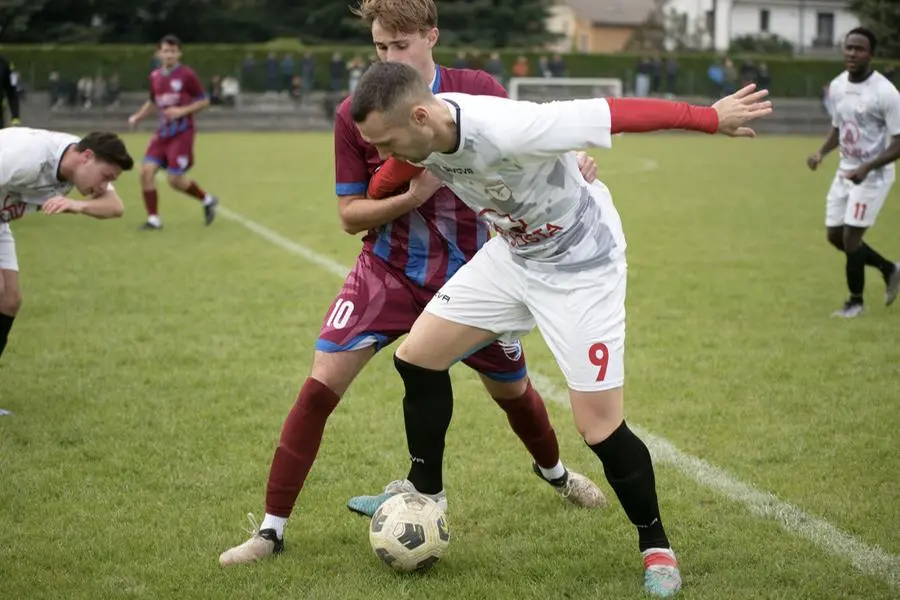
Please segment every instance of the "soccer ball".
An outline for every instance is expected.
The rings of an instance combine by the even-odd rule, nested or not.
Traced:
[[[401,572],[424,571],[432,567],[442,556],[448,547],[450,535],[445,513],[435,501],[424,495],[409,492],[395,495],[382,504],[374,514],[370,524],[369,535],[371,545],[376,555],[384,562],[395,570]]]

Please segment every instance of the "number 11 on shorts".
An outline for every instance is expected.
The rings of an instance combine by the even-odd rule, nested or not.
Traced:
[[[604,381],[606,376],[609,359],[609,351],[607,346],[602,343],[596,343],[590,346],[588,353],[591,364],[599,368],[599,371],[596,380],[598,382]]]
[[[854,204],[854,220],[861,221],[865,219],[865,216],[867,205],[862,203],[858,202]]]

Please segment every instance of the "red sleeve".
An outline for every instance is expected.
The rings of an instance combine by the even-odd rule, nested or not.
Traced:
[[[477,90],[470,92],[477,95],[486,95],[504,98],[508,98],[508,94],[504,87],[500,84],[496,78],[484,71],[476,71]]]
[[[185,89],[192,99],[192,102],[206,98],[207,94],[195,71],[189,70],[185,79]]]
[[[637,98],[608,98],[607,102],[610,108],[611,130],[612,134],[624,132],[636,133],[662,130],[683,129],[713,134],[717,132],[719,123],[716,111],[711,107],[694,106],[687,103],[655,99]]]
[[[355,127],[349,120],[346,107],[342,105],[338,110],[334,123],[335,190],[337,196],[364,196],[369,182],[369,172],[365,152],[358,142]]]
[[[418,167],[404,161],[395,159],[391,156],[382,166],[371,179],[368,186],[368,195],[370,198],[379,199],[390,196],[424,170],[422,167]]]

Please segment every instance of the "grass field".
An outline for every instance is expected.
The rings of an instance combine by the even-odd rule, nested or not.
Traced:
[[[368,545],[367,524],[343,507],[348,496],[373,491],[406,471],[399,381],[384,351],[355,384],[329,422],[323,448],[287,530],[285,555],[267,563],[221,571],[217,554],[244,539],[247,511],[262,517],[265,480],[282,422],[307,372],[322,317],[341,282],[338,276],[226,217],[204,229],[199,204],[162,189],[163,232],[138,232],[143,213],[134,174],[117,185],[127,204],[125,218],[112,222],[34,215],[15,223],[25,301],[0,369],[0,405],[15,415],[0,418],[0,599],[196,598],[313,599],[474,598],[643,598],[634,532],[617,502],[605,511],[585,512],[567,506],[529,472],[529,458],[470,372],[455,367],[456,408],[448,442],[445,476],[450,494],[452,543],[447,557],[427,575],[398,577],[376,560]],[[845,298],[842,257],[825,243],[822,219],[835,158],[817,175],[806,171],[804,159],[820,140],[782,137],[739,142],[697,136],[624,136],[613,151],[595,154],[623,217],[629,244],[629,326],[626,406],[629,420],[760,492],[767,492],[853,537],[874,554],[831,543],[833,539],[775,510],[749,510],[740,491],[731,500],[676,460],[656,466],[663,517],[682,563],[685,599],[883,599],[900,597],[900,452],[900,307],[884,308],[881,277],[868,270],[867,315],[848,323],[828,316]],[[331,135],[208,134],[200,136],[195,177],[234,212],[341,265],[352,265],[360,243],[339,229],[333,193]],[[547,399],[567,464],[591,476],[613,497],[598,461],[577,437],[567,407]],[[900,187],[896,187],[868,241],[888,257],[900,257]],[[525,339],[530,364],[547,396],[564,383],[538,333]],[[134,135],[128,145],[140,157],[146,138]]]

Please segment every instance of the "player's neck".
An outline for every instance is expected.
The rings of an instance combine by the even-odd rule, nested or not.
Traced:
[[[429,85],[433,85],[433,83],[437,75],[437,66],[432,59],[420,72],[420,74],[425,82],[429,82]]]
[[[434,136],[434,151],[444,153],[452,153],[458,149],[458,124],[455,119],[452,107],[446,102],[436,99],[444,108],[436,122],[437,123]]]
[[[866,71],[858,74],[850,73],[848,71],[848,78],[851,83],[860,83],[866,81],[874,73],[874,69],[868,67]]]
[[[74,174],[75,162],[77,158],[77,151],[74,144],[72,144],[62,154],[56,175],[57,180],[62,181],[71,182]]]

